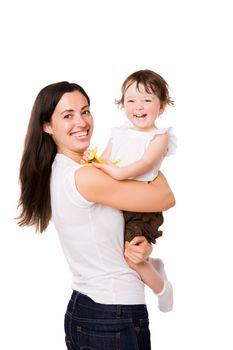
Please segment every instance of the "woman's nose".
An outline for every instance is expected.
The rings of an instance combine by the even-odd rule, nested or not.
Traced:
[[[76,115],[74,121],[75,119],[75,124],[78,126],[82,126],[82,127],[86,125],[86,122],[82,115]]]

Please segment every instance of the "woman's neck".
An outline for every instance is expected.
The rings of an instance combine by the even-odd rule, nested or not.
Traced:
[[[57,153],[62,154],[71,159],[77,163],[80,163],[80,159],[81,160],[83,156],[83,152],[81,153],[80,151],[80,153],[68,150],[62,150],[58,149]]]

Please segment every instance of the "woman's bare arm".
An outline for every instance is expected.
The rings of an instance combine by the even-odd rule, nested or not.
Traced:
[[[120,210],[143,212],[154,212],[167,210],[175,205],[175,201],[174,196],[164,176],[160,172],[156,179],[151,184],[146,184],[142,182],[129,180],[121,181],[115,180],[100,170],[94,167],[86,167],[84,166],[76,171],[75,180],[77,189],[83,197],[92,202],[98,203],[116,208]]]
[[[102,170],[113,178],[117,180],[123,180],[139,176],[146,173],[151,170],[160,162],[167,152],[168,146],[168,134],[161,134],[163,135],[158,135],[155,139],[151,141],[147,149],[141,158],[125,166],[121,167],[116,166],[112,163],[104,164],[94,162],[93,165],[98,168]],[[109,149],[110,145],[106,148]]]

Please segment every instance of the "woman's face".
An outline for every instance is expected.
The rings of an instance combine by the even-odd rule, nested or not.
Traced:
[[[93,131],[93,120],[88,103],[84,95],[78,91],[65,93],[58,103],[51,117],[51,122],[44,124],[44,131],[50,134],[57,146],[58,152],[67,156],[78,162],[89,145]]]

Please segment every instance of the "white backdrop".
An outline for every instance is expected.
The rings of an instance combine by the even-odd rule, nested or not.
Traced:
[[[64,350],[63,317],[70,292],[70,274],[53,227],[42,235],[38,235],[31,229],[17,227],[15,220],[18,195],[18,172],[24,137],[33,101],[41,88],[50,83],[65,80],[81,84],[90,95],[95,124],[93,146],[98,145],[101,150],[108,138],[110,127],[123,121],[123,117],[113,102],[120,94],[120,87],[126,76],[139,69],[149,68],[161,74],[169,83],[176,106],[168,110],[160,123],[174,126],[179,140],[179,147],[177,155],[164,161],[163,170],[176,194],[177,206],[165,213],[164,235],[154,248],[153,255],[164,258],[175,292],[175,305],[173,313],[163,314],[157,310],[155,297],[146,289],[153,349],[165,350],[175,348],[182,350],[211,349],[232,349],[232,288],[232,183],[232,131],[230,122],[233,116],[232,109],[232,18],[229,1],[141,0],[126,1],[30,0],[0,2],[1,63],[0,67],[1,127],[0,147],[1,155],[0,188],[1,192],[0,265],[0,319],[1,325],[0,348],[6,350],[20,349],[25,350],[57,349]]]

